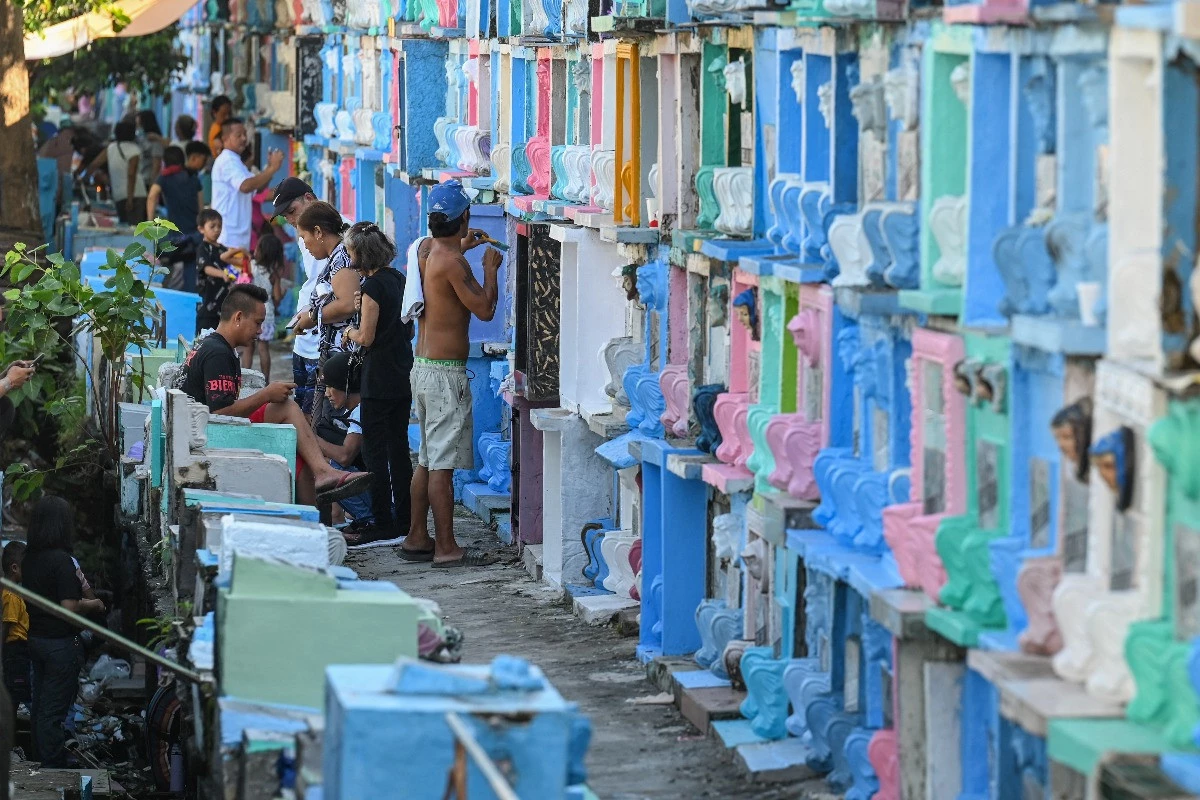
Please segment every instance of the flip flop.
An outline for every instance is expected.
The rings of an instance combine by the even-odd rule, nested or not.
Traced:
[[[400,545],[395,548],[397,555],[403,560],[411,562],[430,562],[434,559],[435,548],[431,547],[425,550],[414,550],[408,549]]]
[[[373,480],[371,473],[361,472],[344,472],[338,480],[323,489],[317,489],[317,501],[320,505],[329,503],[359,494],[369,489]]]
[[[433,562],[432,567],[446,569],[464,567],[482,567],[494,564],[500,560],[497,554],[483,550],[477,547],[467,547],[460,558],[452,561],[440,562]]]
[[[343,532],[343,536],[347,542],[347,546],[351,549],[361,549],[401,544],[404,540],[405,535],[386,531],[382,532],[372,529],[367,529],[354,532]]]

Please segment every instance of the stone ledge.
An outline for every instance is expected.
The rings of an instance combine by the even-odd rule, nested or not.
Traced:
[[[751,780],[765,782],[792,782],[806,780],[817,774],[806,765],[811,753],[810,747],[794,736],[777,741],[755,744],[745,744],[736,748],[736,759],[739,767],[745,771]]]
[[[536,581],[541,581],[543,574],[543,561],[542,554],[543,546],[540,544],[526,544],[522,553],[523,562],[526,570]]]
[[[597,626],[607,625],[621,612],[627,609],[640,607],[640,603],[634,600],[609,593],[601,594],[579,595],[573,597],[573,608],[575,615],[588,625]]]

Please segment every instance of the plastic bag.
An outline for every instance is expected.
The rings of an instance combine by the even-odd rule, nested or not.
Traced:
[[[89,679],[93,681],[119,680],[129,678],[131,674],[131,666],[127,661],[120,659],[114,659],[107,655],[101,655],[89,673]]]

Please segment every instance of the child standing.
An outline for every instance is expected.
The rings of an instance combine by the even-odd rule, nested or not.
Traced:
[[[29,616],[24,600],[13,592],[4,589],[0,598],[0,619],[2,623],[4,682],[13,703],[17,705],[26,704],[31,701],[30,666],[28,646]],[[25,542],[11,541],[4,547],[1,562],[4,578],[19,585],[22,581],[22,565],[26,549]]]
[[[220,308],[228,289],[236,281],[236,276],[228,267],[228,260],[235,253],[218,242],[223,227],[221,214],[212,208],[205,208],[198,213],[197,226],[202,238],[197,254],[200,302],[196,317],[196,335],[204,330],[216,328],[220,320]]]
[[[267,292],[266,316],[257,341],[253,347],[244,348],[241,355],[241,363],[244,370],[252,367],[255,350],[259,353],[260,369],[266,377],[270,378],[271,358],[269,346],[275,335],[275,306],[283,297],[282,277],[285,266],[284,252],[282,243],[274,233],[263,233],[258,238],[251,264],[252,274],[252,282]]]
[[[411,508],[410,487],[413,474],[407,435],[412,398],[408,380],[413,364],[412,340],[413,326],[401,320],[405,276],[391,266],[396,254],[394,245],[375,223],[361,222],[351,227],[345,238],[345,245],[352,265],[362,276],[359,325],[346,331],[345,338],[363,348],[361,398],[364,460],[368,470],[373,474],[372,501],[376,529],[359,534],[358,544],[395,539],[407,535]]]

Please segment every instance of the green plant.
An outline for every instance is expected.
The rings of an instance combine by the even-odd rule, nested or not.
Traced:
[[[137,626],[145,629],[150,636],[146,644],[147,648],[154,650],[164,647],[171,647],[179,641],[189,626],[192,605],[190,601],[183,600],[178,603],[178,616],[166,614],[156,617],[138,619]]]
[[[149,240],[151,249],[136,240],[120,252],[109,248],[102,287],[83,279],[78,265],[59,254],[40,255],[40,250],[18,242],[4,257],[0,278],[13,285],[6,292],[8,332],[0,355],[11,358],[10,353],[45,354],[47,363],[68,352],[85,374],[88,397],[70,392],[47,401],[46,411],[61,427],[81,426],[90,398],[103,455],[110,463],[119,462],[119,404],[126,379],[138,390],[144,389],[142,372],[127,370],[126,353],[133,349],[148,349],[154,345],[159,308],[149,284],[160,270],[157,266],[158,257],[171,249],[165,238],[177,228],[167,220],[157,219],[137,225],[135,236]],[[86,438],[59,455],[52,470],[34,470],[16,464],[7,471],[16,499],[28,498],[40,488],[46,472],[64,469],[95,458],[94,447]],[[55,376],[38,374],[14,396],[15,403],[46,393],[55,386]]]

